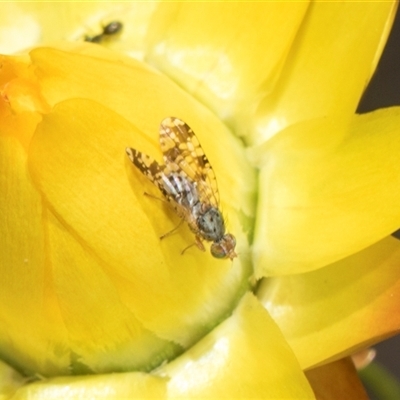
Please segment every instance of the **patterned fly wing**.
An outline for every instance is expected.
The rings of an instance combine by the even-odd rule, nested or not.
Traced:
[[[127,147],[126,152],[128,156],[131,161],[142,173],[145,176],[154,184],[157,186],[164,196],[168,199],[169,195],[166,191],[164,186],[162,183],[163,172],[166,166],[159,164],[151,157],[135,149]]]
[[[219,196],[216,178],[212,168],[197,138],[191,128],[183,121],[174,117],[168,117],[161,122],[160,129],[160,143],[165,165],[165,174],[171,171],[185,173],[189,179],[197,184],[198,191],[201,202],[217,207],[219,203]]]

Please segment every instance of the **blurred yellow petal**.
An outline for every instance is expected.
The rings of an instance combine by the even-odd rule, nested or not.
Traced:
[[[390,234],[400,226],[399,190],[400,186],[400,166],[398,159],[400,148],[399,132],[400,120],[400,108],[390,108],[359,116],[354,116],[350,125],[346,126],[346,118],[326,118],[294,125],[269,141],[261,154],[260,187],[254,246],[254,259],[258,277],[302,272],[316,269],[359,251]]]
[[[15,136],[26,149],[37,125],[41,119],[41,113],[45,112],[49,110],[48,104],[39,94],[39,86],[35,75],[29,66],[27,57],[12,57],[0,56],[0,116],[2,123],[1,135]]]
[[[9,399],[13,395],[15,391],[25,383],[26,379],[22,376],[15,370],[0,360],[0,400],[5,400]]]
[[[35,45],[52,43],[62,40],[83,41],[86,36],[94,36],[102,32],[103,27],[109,22],[117,20],[122,22],[123,29],[117,40],[107,41],[103,44],[120,51],[126,51],[137,57],[143,58],[145,51],[145,40],[152,15],[157,8],[157,2],[104,2],[100,1],[82,2],[51,2],[34,1],[30,2],[1,2],[0,7],[0,52],[4,54],[16,53]]]
[[[244,131],[251,136],[247,139],[254,143],[260,143],[288,126],[304,120],[338,114],[350,117],[354,114],[360,98],[375,68],[390,30],[397,7],[397,1],[389,2],[313,2],[308,9],[301,26],[293,43],[278,82],[273,91],[267,94],[257,110],[254,130]],[[324,131],[320,135],[328,135]]]
[[[248,293],[243,298],[231,317],[226,320],[183,355],[158,370],[157,374],[170,378],[168,385],[168,398],[235,399],[266,398],[283,399],[296,398],[300,399],[314,398],[312,391],[292,352],[275,324],[252,294]]]
[[[258,296],[279,326],[290,344],[303,368],[307,368],[349,355],[360,349],[371,345],[400,331],[400,316],[399,312],[400,296],[400,241],[392,237],[388,237],[376,244],[348,258],[313,272],[264,280],[258,292]]]
[[[309,2],[274,2],[248,3],[244,2],[194,3],[162,3],[152,19],[149,32],[148,45],[150,49],[146,59],[175,79],[190,93],[205,103],[221,117],[228,120],[239,119],[243,115],[253,114],[256,105],[261,97],[272,90],[291,44],[309,4]]]
[[[265,3],[214,4],[195,3],[163,4],[159,6],[151,21],[148,43],[150,48],[147,60],[176,80],[187,90],[217,112],[220,117],[237,127],[240,135],[246,136],[248,141],[259,143],[290,124],[306,119],[344,112],[349,116],[354,112],[366,83],[373,72],[387,36],[396,10],[396,2],[360,4],[350,3]],[[258,116],[254,122],[254,112]]]
[[[142,373],[113,373],[115,374],[91,376],[65,377],[55,378],[39,382],[28,384],[16,391],[12,399],[15,400],[29,400],[33,399],[48,400],[76,400],[99,399],[111,400],[134,399],[157,399],[161,400],[166,399],[166,380],[162,378]]]

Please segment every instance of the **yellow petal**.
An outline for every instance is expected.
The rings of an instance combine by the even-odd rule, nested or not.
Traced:
[[[47,218],[47,225],[49,249],[49,261],[52,267],[53,282],[64,324],[68,334],[68,341],[71,362],[70,369],[75,374],[93,372],[98,373],[137,370],[150,370],[158,365],[164,358],[168,359],[183,351],[181,347],[157,337],[143,327],[132,312],[121,300],[118,291],[108,275],[104,263],[96,257],[85,247],[85,243],[77,238],[62,225],[52,213],[48,211]]]
[[[309,3],[304,1],[292,3],[279,2],[243,3],[221,2],[215,3],[161,3],[151,22],[148,39],[150,50],[147,59],[176,80],[190,93],[200,99],[224,119],[239,121],[242,115],[252,114],[255,107],[261,97],[272,90],[287,53]]]
[[[91,99],[120,114],[148,136],[153,144],[153,148],[160,149],[157,138],[159,124],[162,119],[171,115],[183,119],[194,129],[216,172],[223,209],[227,208],[227,203],[240,211],[243,219],[251,219],[254,215],[254,203],[255,175],[244,156],[243,147],[210,111],[184,92],[175,84],[165,76],[155,72],[144,64],[123,56],[110,60],[110,52],[95,46],[72,46],[75,51],[69,52],[45,48],[36,49],[31,52],[32,63],[36,71],[43,95],[51,105],[72,98],[82,98]],[[142,150],[150,152],[148,143]],[[130,138],[128,143],[135,147],[135,143]],[[200,132],[197,126],[202,127]],[[70,71],[74,71],[73,77]]]
[[[390,2],[315,2],[309,7],[296,37],[293,42],[284,67],[279,77],[279,81],[273,91],[267,94],[257,110],[255,128],[244,132],[249,134],[248,140],[254,143],[260,143],[286,127],[297,122],[335,114],[352,116],[368,81],[374,70],[390,30],[397,8],[397,1]]]
[[[271,398],[281,399],[288,398],[314,398],[313,393],[290,349],[272,320],[252,294],[248,293],[244,297],[231,317],[226,320],[183,355],[158,370],[159,375],[169,377],[168,390],[168,398],[185,398],[220,399]]]
[[[356,252],[378,241],[394,231],[400,226],[400,207],[399,203],[400,171],[398,157],[400,150],[399,132],[400,122],[400,108],[392,108],[354,117],[350,125],[346,126],[346,117],[315,120],[293,126],[272,139],[262,151],[261,169],[259,178],[260,188],[254,248],[254,257],[258,276],[278,275],[303,272],[319,268]]]
[[[281,329],[295,353],[303,368],[308,368],[352,354],[359,349],[367,347],[400,331],[400,272],[398,267],[400,263],[400,241],[391,236],[370,247],[341,261],[312,272],[284,277],[278,277],[265,280],[258,291],[259,297]]]
[[[26,164],[26,153],[17,139],[10,137],[0,137],[0,203],[2,214],[2,222],[0,226],[0,233],[3,250],[0,257],[0,287],[0,323],[3,328],[0,332],[1,352],[4,357],[26,371],[35,371],[39,369],[46,373],[50,374],[57,370],[67,374],[69,361],[67,350],[67,339],[58,306],[49,277],[50,272],[46,257],[47,248],[45,231],[43,227],[43,204],[40,194],[32,184]]]
[[[88,100],[71,100],[59,104],[50,115],[45,116],[36,133],[30,148],[30,164],[34,178],[47,204],[61,222],[62,228],[71,234],[80,244],[74,245],[70,236],[56,232],[53,255],[61,306],[68,313],[67,326],[72,329],[73,342],[81,340],[79,355],[86,359],[96,347],[101,354],[91,356],[91,360],[100,360],[103,352],[101,344],[114,337],[115,344],[104,353],[104,358],[111,351],[121,359],[128,358],[124,353],[124,334],[113,326],[120,320],[130,320],[135,327],[134,316],[147,328],[163,338],[187,345],[212,327],[228,310],[247,285],[246,280],[251,271],[246,263],[217,260],[195,248],[181,256],[180,251],[193,241],[185,229],[160,243],[159,236],[175,226],[167,217],[175,218],[156,200],[142,196],[148,181],[132,171],[124,152],[124,147],[132,141],[136,132],[136,143],[140,140],[144,148],[149,145],[144,136],[125,120],[96,103]],[[106,326],[98,339],[89,327],[98,325],[98,316],[91,314],[94,305],[92,297],[102,297],[103,289],[110,295],[110,315],[101,322]],[[75,265],[80,278],[72,283],[67,277],[75,271],[64,271],[70,264]],[[114,315],[113,307],[121,308],[118,297],[113,294],[110,285],[114,286],[126,309]],[[80,295],[87,297],[85,286],[92,282],[96,282],[90,292],[89,301],[77,300]],[[79,270],[79,264],[91,269],[86,278]],[[145,348],[147,355],[154,355],[157,348],[153,345]],[[100,363],[96,368],[91,361],[91,368],[104,370],[110,368]],[[68,247],[69,257],[57,255]],[[85,310],[77,311],[81,303],[87,303]],[[128,176],[132,176],[133,186],[129,182]],[[81,246],[90,253],[85,255]],[[80,290],[76,296],[74,286]],[[107,339],[107,329],[111,336]]]
[[[248,279],[252,272],[248,249],[248,232],[252,227],[253,207],[254,173],[246,161],[242,146],[212,114],[169,80],[138,62],[123,56],[113,59],[108,51],[95,46],[84,44],[68,46],[77,52],[49,49],[32,50],[32,65],[28,68],[35,73],[36,97],[53,110],[46,109],[32,140],[28,134],[20,151],[26,163],[25,148],[29,154],[29,172],[25,178],[37,197],[39,209],[21,214],[37,239],[29,241],[42,258],[29,271],[38,281],[47,276],[45,294],[37,283],[33,288],[45,297],[49,295],[56,318],[36,318],[41,323],[50,320],[59,332],[50,331],[58,352],[59,365],[34,357],[27,362],[22,356],[21,365],[47,376],[59,373],[118,370],[133,368],[149,369],[190,345],[224,318],[249,286]],[[132,166],[125,153],[125,146],[133,146],[160,161],[159,122],[168,115],[176,115],[187,121],[195,131],[213,167],[218,179],[222,210],[226,216],[228,229],[237,237],[239,257],[233,263],[229,260],[217,260],[193,247],[182,256],[181,251],[195,240],[193,235],[186,226],[161,242],[159,237],[176,226],[180,219],[159,201],[144,196],[144,191],[159,196],[156,188]],[[35,344],[36,336],[31,334],[32,341],[23,342],[28,332],[38,329],[19,310],[27,300],[31,307],[40,311],[44,300],[30,295],[30,289],[24,286],[24,297],[10,287],[3,311],[6,319],[19,315],[19,325],[9,324],[8,334],[17,338],[14,342],[17,349],[10,349],[10,359],[18,358],[18,350],[26,355]],[[3,279],[18,281],[23,274],[16,268],[10,268],[14,260],[5,260],[1,265]],[[11,170],[4,177],[5,196],[12,174]],[[21,217],[17,215],[12,223],[17,236]],[[12,237],[17,255],[19,241]],[[94,301],[102,297],[108,305]],[[16,96],[10,96],[11,103],[16,105]],[[29,103],[35,111],[36,101]],[[13,107],[18,116],[20,108]],[[6,202],[7,210],[13,206]]]
[[[215,313],[226,312],[227,302],[221,301],[221,309],[205,310],[203,305],[222,296],[229,303],[235,299],[246,270],[241,263],[217,260],[195,248],[181,256],[181,251],[193,240],[186,229],[160,243],[159,236],[174,227],[178,221],[171,212],[172,223],[160,202],[142,195],[145,190],[153,191],[147,180],[133,170],[124,152],[125,146],[135,140],[135,131],[138,138],[144,136],[122,118],[96,103],[85,100],[73,100],[59,104],[52,113],[45,117],[34,138],[30,150],[30,162],[35,179],[49,205],[64,222],[64,226],[77,234],[90,249],[118,275],[112,279],[129,307],[145,326],[166,338],[186,343],[191,336],[190,330],[179,327],[180,323],[194,323],[198,329]],[[133,188],[129,182],[128,177],[134,175]],[[203,316],[196,322],[196,310]],[[203,277],[199,283],[199,274]]]
[[[234,6],[230,4],[162,4],[157,10],[150,25],[149,44],[151,49],[148,59],[183,85],[185,89],[207,104],[221,117],[237,127],[238,133],[253,143],[259,143],[290,124],[306,119],[344,112],[349,116],[353,113],[368,80],[372,74],[389,32],[396,9],[396,1],[383,3],[370,3],[366,6],[353,3],[289,3],[241,3]]]
[[[90,376],[66,377],[55,378],[39,382],[28,384],[18,390],[12,398],[15,400],[28,400],[32,399],[49,400],[76,400],[99,399],[111,400],[134,399],[159,399],[161,400],[166,398],[166,381],[162,378],[142,373],[122,373],[116,374]]]

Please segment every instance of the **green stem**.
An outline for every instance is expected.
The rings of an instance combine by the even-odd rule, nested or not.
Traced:
[[[375,398],[381,400],[396,400],[400,399],[400,384],[396,377],[391,373],[383,366],[377,362],[373,362],[364,369],[359,371],[359,375],[363,383],[374,397]]]

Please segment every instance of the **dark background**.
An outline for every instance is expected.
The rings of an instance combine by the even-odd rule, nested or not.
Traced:
[[[385,48],[374,75],[363,96],[360,102],[357,112],[362,113],[368,112],[380,108],[396,105],[400,105],[400,16],[398,10],[396,16],[388,41]]]
[[[400,105],[400,14],[398,10],[392,30],[376,71],[361,100],[357,112],[364,113],[377,109],[391,106]],[[396,336],[373,347],[377,350],[376,361],[383,365],[400,381],[400,336]],[[395,235],[400,241],[400,230]],[[400,153],[399,155],[399,163],[400,161]]]

